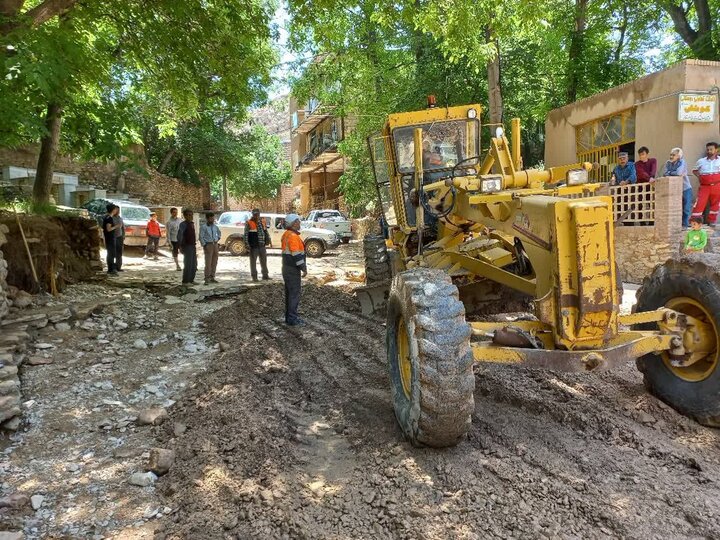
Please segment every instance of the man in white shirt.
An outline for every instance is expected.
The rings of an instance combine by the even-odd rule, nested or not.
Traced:
[[[172,253],[173,259],[176,265],[176,270],[179,271],[181,270],[178,260],[179,250],[178,233],[180,225],[182,221],[178,216],[178,208],[171,208],[170,213],[171,217],[166,224],[166,229],[167,237],[171,244],[172,248]]]
[[[711,227],[715,227],[720,209],[720,156],[718,156],[718,142],[709,142],[706,146],[706,156],[698,160],[696,165],[693,169],[693,173],[699,179],[700,183],[697,200],[692,212],[692,217],[702,217],[709,200],[710,207],[708,217],[708,223]]]

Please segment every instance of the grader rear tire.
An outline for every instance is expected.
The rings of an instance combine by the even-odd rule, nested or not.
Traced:
[[[384,237],[370,235],[363,238],[363,244],[365,267],[367,285],[388,280],[392,277],[391,271],[390,261]]]
[[[645,279],[638,293],[635,311],[640,312],[667,307],[710,323],[714,334],[715,350],[703,359],[686,367],[672,366],[667,355],[647,355],[637,360],[638,369],[643,373],[645,386],[650,392],[682,414],[694,419],[701,424],[713,427],[720,427],[720,373],[718,352],[720,321],[720,270],[720,256],[713,254],[693,254],[669,261],[655,268],[650,277]],[[643,327],[652,329],[652,325]]]
[[[470,345],[471,330],[465,319],[464,307],[458,296],[458,291],[447,274],[437,270],[421,268],[403,272],[395,276],[388,303],[387,320],[387,349],[395,415],[404,433],[413,445],[425,445],[435,447],[446,447],[455,445],[465,436],[471,424],[471,415],[474,409],[474,390],[473,357]]]

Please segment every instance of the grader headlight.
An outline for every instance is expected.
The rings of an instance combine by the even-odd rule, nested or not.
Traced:
[[[567,172],[567,185],[571,186],[574,185],[581,185],[589,182],[588,170],[582,169],[574,169]]]
[[[480,190],[483,193],[491,193],[503,190],[502,189],[502,177],[495,177],[491,178],[481,179]]]

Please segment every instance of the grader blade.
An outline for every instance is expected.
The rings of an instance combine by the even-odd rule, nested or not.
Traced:
[[[386,308],[390,289],[390,280],[378,282],[355,289],[356,296],[360,303],[363,315],[370,315],[374,313],[384,312]]]

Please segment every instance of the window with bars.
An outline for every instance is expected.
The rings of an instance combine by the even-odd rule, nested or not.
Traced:
[[[634,150],[635,134],[635,110],[631,109],[592,121],[576,127],[576,151],[579,161],[597,164],[596,168],[590,172],[591,181],[608,181],[617,161],[617,154],[620,149],[628,151],[631,145]]]

